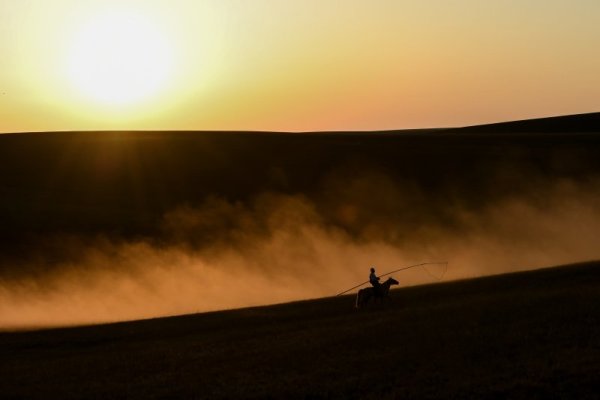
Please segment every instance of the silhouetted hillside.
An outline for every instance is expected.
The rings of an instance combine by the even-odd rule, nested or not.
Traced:
[[[100,233],[115,237],[162,237],[164,214],[180,206],[195,206],[210,198],[222,198],[232,202],[246,202],[262,193],[273,192],[305,196],[313,202],[326,222],[357,236],[366,224],[358,220],[350,224],[337,218],[341,202],[356,208],[372,210],[373,221],[394,220],[410,229],[432,220],[450,226],[456,223],[449,205],[476,210],[501,199],[516,195],[540,201],[537,194],[551,182],[565,180],[587,184],[600,176],[600,132],[597,113],[437,131],[318,133],[206,132],[73,132],[0,134],[0,240],[3,256],[28,254],[31,242],[56,234],[95,235]],[[407,193],[402,203],[387,201],[390,190]],[[361,179],[372,184],[368,192],[352,190]],[[485,135],[489,132],[511,134]]]
[[[562,116],[506,122],[482,125],[453,129],[453,131],[468,132],[514,133],[571,133],[600,132],[600,112],[592,113]]]
[[[571,266],[457,282],[395,290],[390,304],[357,311],[353,309],[353,295],[264,307],[97,326],[15,333],[0,333],[0,392],[3,398],[49,399],[130,398],[195,398],[376,399],[387,398],[442,399],[596,399],[599,390],[598,375],[600,368],[600,265],[596,262]]]

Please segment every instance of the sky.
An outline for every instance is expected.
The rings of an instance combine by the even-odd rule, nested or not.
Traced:
[[[556,115],[600,111],[600,0],[341,0],[250,0],[0,0],[0,132],[123,129],[176,130],[267,130],[284,131],[400,129],[455,126]]]

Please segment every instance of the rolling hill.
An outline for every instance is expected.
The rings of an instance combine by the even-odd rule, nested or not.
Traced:
[[[354,310],[352,295],[271,306],[104,325],[23,332],[0,332],[0,392],[2,398],[48,399],[113,398],[285,398],[290,399],[317,398],[522,399],[596,399],[599,391],[598,372],[600,368],[600,263],[594,262],[534,271],[395,290],[389,303],[360,310]]]
[[[466,131],[494,133],[546,133],[569,133],[573,134],[589,132],[598,132],[600,124],[600,113],[589,113],[583,114],[542,118],[505,122],[459,128],[453,131],[467,132]]]
[[[340,201],[359,209],[369,209],[381,219],[391,218],[411,229],[432,219],[449,227],[456,223],[448,204],[476,211],[505,198],[520,196],[535,200],[552,182],[568,181],[586,185],[600,177],[600,113],[454,129],[382,132],[288,133],[248,132],[65,132],[0,134],[0,258],[22,259],[45,238],[56,234],[122,237],[151,237],[166,241],[162,224],[165,214],[183,205],[195,206],[210,198],[221,198],[231,202],[247,203],[263,193],[283,193],[308,197],[327,224],[357,236],[362,234],[365,222],[350,224],[338,218]],[[396,207],[383,201],[387,196],[385,185],[416,195],[406,205]],[[370,197],[348,188],[361,179],[385,184],[369,188]]]

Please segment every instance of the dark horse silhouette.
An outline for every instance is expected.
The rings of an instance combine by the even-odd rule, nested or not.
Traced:
[[[392,285],[397,285],[400,283],[392,278],[388,278],[385,282],[381,284],[378,292],[377,293],[374,287],[364,288],[358,291],[356,299],[356,308],[359,308],[368,304],[368,303],[372,298],[381,300],[389,296],[389,290]]]

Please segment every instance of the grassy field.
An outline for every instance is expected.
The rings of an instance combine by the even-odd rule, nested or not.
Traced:
[[[105,325],[24,332],[0,332],[0,395],[3,399],[22,398],[212,398],[381,398],[598,399],[600,393],[600,264],[596,262],[556,268],[396,290],[388,304],[358,311],[353,308],[353,295],[271,306]]]

